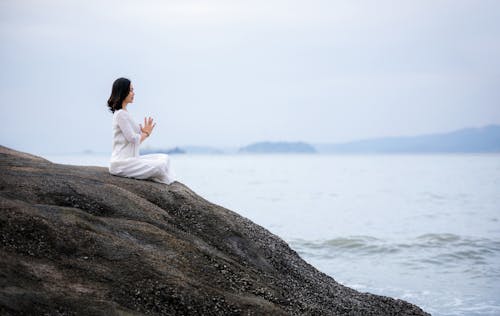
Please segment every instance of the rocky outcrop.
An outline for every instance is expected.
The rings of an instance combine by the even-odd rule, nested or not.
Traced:
[[[280,238],[236,213],[207,201],[179,182],[167,185],[154,182],[112,176],[105,167],[80,166],[56,164],[42,158],[0,146],[0,315],[284,315],[428,315],[419,308],[405,301],[355,291],[340,284],[307,263]]]

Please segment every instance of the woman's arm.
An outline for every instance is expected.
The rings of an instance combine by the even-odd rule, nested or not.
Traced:
[[[123,134],[127,141],[135,144],[138,145],[143,141],[145,137],[145,133],[136,133],[130,123],[125,113],[122,112],[117,114],[117,122]]]

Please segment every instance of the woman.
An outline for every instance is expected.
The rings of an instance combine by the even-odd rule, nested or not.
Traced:
[[[113,114],[113,149],[110,161],[109,172],[114,175],[139,179],[149,179],[153,181],[162,183],[169,184],[175,181],[175,176],[170,166],[170,157],[166,154],[157,154],[139,155],[139,146],[146,138],[150,137],[153,130],[156,124],[151,117],[144,119],[144,127],[140,124],[136,123],[127,109],[128,104],[133,103],[134,95],[134,89],[129,79],[125,78],[117,78],[113,84],[111,95],[107,103],[110,110]]]

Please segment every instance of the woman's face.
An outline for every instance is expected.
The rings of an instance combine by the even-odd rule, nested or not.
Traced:
[[[132,103],[134,99],[134,94],[135,96],[134,89],[132,84],[131,82],[130,87],[129,94],[127,96],[124,101],[127,103]]]

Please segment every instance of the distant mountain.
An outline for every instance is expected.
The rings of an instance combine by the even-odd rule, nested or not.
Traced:
[[[480,128],[467,128],[447,133],[431,134],[408,137],[393,137],[369,139],[337,144],[314,144],[315,148],[321,153],[483,153],[500,152],[500,125],[490,125]]]
[[[254,143],[239,149],[239,153],[316,153],[315,148],[309,144],[302,142],[257,142],[259,143]]]

